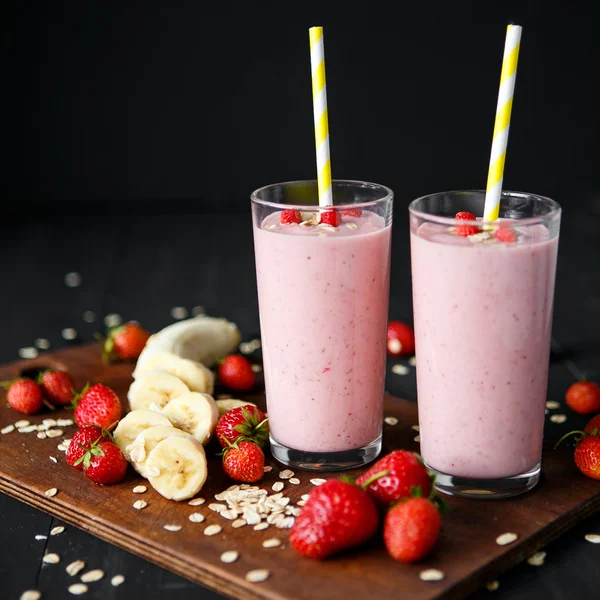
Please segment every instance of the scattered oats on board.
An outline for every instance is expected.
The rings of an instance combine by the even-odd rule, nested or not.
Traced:
[[[556,401],[547,401],[546,404],[546,408],[552,410],[560,408],[560,403]]]
[[[217,534],[221,532],[222,531],[222,527],[220,525],[214,524],[206,527],[204,531],[204,535],[208,536],[212,536]]]
[[[384,420],[385,423],[391,426],[394,426],[398,424],[398,419],[395,417],[389,416],[391,417],[386,417]]]
[[[585,540],[591,543],[598,544],[600,544],[600,535],[596,534],[589,534],[585,535]]]
[[[288,469],[285,469],[279,473],[279,478],[284,480],[293,478],[294,476],[294,472]]]
[[[267,465],[264,467],[264,471],[265,473],[270,472],[272,471],[273,467],[269,465]]]
[[[39,591],[35,590],[28,590],[24,592],[21,595],[19,600],[38,600],[41,598],[41,594]]]
[[[148,504],[147,503],[147,502],[143,500],[139,500],[135,502],[134,501],[133,508],[140,510],[146,508]]]
[[[502,546],[510,544],[514,542],[518,537],[518,535],[514,533],[506,533],[502,534],[496,538],[496,542],[497,544]]]
[[[280,492],[284,487],[284,483],[281,481],[277,481],[273,484],[272,489],[272,490],[276,492]]]
[[[208,508],[213,511],[219,513],[227,509],[227,506],[223,504],[216,503],[212,503],[208,505]]]
[[[410,366],[415,367],[416,365],[416,358],[415,356],[408,358],[408,362]]]
[[[46,540],[48,536],[39,534],[35,536],[35,539],[39,541],[40,540]]]
[[[63,430],[59,429],[51,429],[46,432],[46,436],[49,438],[54,438],[62,436],[64,434]]]
[[[65,527],[63,526],[56,526],[58,527],[54,527],[50,532],[50,535],[54,536],[62,533],[65,531]]]
[[[61,333],[62,337],[66,340],[74,340],[77,336],[77,331],[73,328],[64,328]]]
[[[111,585],[115,587],[116,587],[122,584],[125,580],[124,576],[120,574],[114,576],[111,580]]]
[[[393,374],[404,376],[409,374],[410,372],[409,368],[402,364],[396,364],[392,366],[391,371]]]
[[[15,430],[15,426],[11,424],[7,426],[6,426],[0,430],[0,433],[3,434],[7,434],[12,432]]]
[[[258,583],[266,581],[270,577],[270,572],[265,569],[257,569],[247,572],[245,578],[247,582],[254,583]]]
[[[92,323],[95,321],[96,317],[95,313],[92,311],[87,310],[83,314],[83,320],[88,323]]]
[[[251,370],[255,373],[263,372],[262,371],[263,369],[261,365],[257,364],[252,364],[251,366]]]
[[[237,519],[232,522],[232,528],[240,528],[246,525],[247,525],[247,523],[245,519]]]
[[[196,498],[191,500],[187,503],[191,506],[199,506],[205,503],[205,499],[203,498]]]
[[[262,544],[264,548],[272,548],[279,547],[282,543],[280,539],[276,538],[266,539]]]
[[[68,427],[74,425],[74,421],[71,419],[57,419],[55,425],[59,427]]]
[[[83,574],[80,578],[82,582],[87,583],[98,581],[104,577],[104,573],[101,569],[96,569],[87,572]]]
[[[527,559],[528,564],[534,566],[539,566],[543,565],[545,560],[546,554],[546,552],[540,551],[541,552],[537,552]]]
[[[44,493],[45,496],[50,498],[51,497],[55,497],[58,492],[57,488],[51,488],[47,490]]]
[[[20,358],[27,359],[32,359],[38,357],[39,353],[37,349],[34,347],[26,347],[19,349],[18,353]]]
[[[205,519],[204,515],[200,513],[196,512],[191,514],[188,517],[191,522],[200,523],[204,521]]]
[[[298,479],[299,478],[293,477],[289,479],[289,483],[294,485],[298,485],[300,484],[300,480]]]
[[[18,429],[26,427],[30,425],[30,421],[26,420],[20,420],[16,422],[15,422],[14,426]]]
[[[60,562],[60,558],[58,554],[52,553],[50,553],[43,556],[42,561],[47,564],[57,564]]]
[[[187,318],[188,314],[188,312],[186,308],[181,306],[177,306],[173,308],[172,308],[170,313],[172,318],[177,320],[181,320]]]
[[[303,501],[307,501],[308,500],[310,495],[306,493],[301,496],[301,498]]]
[[[86,593],[88,590],[88,586],[83,583],[77,583],[70,586],[69,586],[68,590],[71,594],[76,595],[80,595]]]
[[[53,463],[57,464],[57,462],[58,462],[56,458],[52,456],[49,456],[49,458]],[[38,434],[38,437],[40,437],[40,434]],[[44,436],[45,438],[45,433]]]
[[[135,486],[132,491],[136,494],[141,494],[146,492],[147,491],[147,487],[142,485],[137,485],[139,486]]]
[[[269,523],[262,521],[254,526],[253,528],[255,531],[259,531],[267,529],[269,527]]]
[[[419,578],[423,581],[440,581],[444,578],[444,574],[442,571],[435,569],[427,569],[420,572]]]
[[[69,564],[66,568],[67,573],[71,576],[75,576],[76,575],[82,570],[85,568],[85,562],[81,560],[77,560]]]
[[[109,313],[111,314],[107,314],[104,318],[104,322],[105,326],[110,327],[114,327],[120,325],[122,322],[122,318],[119,314],[113,313]]]
[[[309,481],[315,486],[319,486],[323,484],[327,481],[326,479],[318,478],[314,478]]]
[[[231,563],[235,562],[238,558],[239,557],[239,553],[235,551],[227,551],[223,553],[222,554],[220,558],[222,562],[227,563]]]
[[[64,276],[64,281],[66,286],[72,288],[78,287],[82,283],[82,279],[81,275],[77,272],[69,272]]]
[[[181,525],[167,524],[168,525],[164,525],[163,528],[168,531],[175,532],[179,531],[183,528],[182,527]]]
[[[550,421],[557,424],[561,424],[567,421],[567,416],[563,414],[555,414],[550,416]]]
[[[420,443],[421,439],[420,440],[420,435],[418,435],[414,437],[414,442],[419,443]]]
[[[499,589],[499,582],[498,580],[494,580],[485,585],[488,591],[495,591]]]
[[[29,426],[21,428],[18,429],[19,433],[31,433],[37,431],[37,426],[35,425],[29,425]]]
[[[418,425],[412,425],[411,428],[412,429],[417,432],[421,431],[420,430],[420,426]]]

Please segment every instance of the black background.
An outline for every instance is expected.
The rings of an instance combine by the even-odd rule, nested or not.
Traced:
[[[411,321],[410,272],[406,207],[416,196],[441,190],[485,186],[506,24],[511,20],[524,26],[504,182],[505,187],[547,195],[563,204],[553,335],[562,349],[551,364],[549,399],[563,401],[565,388],[583,371],[598,378],[600,284],[598,280],[600,212],[597,79],[600,54],[599,25],[591,2],[335,2],[225,3],[191,2],[9,2],[2,5],[4,158],[0,188],[0,252],[3,268],[0,302],[0,361],[6,362],[39,337],[49,338],[53,350],[67,343],[60,335],[64,326],[78,329],[77,343],[91,341],[106,314],[114,311],[155,331],[171,322],[171,307],[203,305],[209,313],[235,320],[247,340],[259,333],[248,196],[253,189],[272,182],[315,176],[308,27],[324,26],[333,177],[373,180],[395,190],[390,317]],[[14,599],[27,588],[41,588],[45,599],[66,599],[69,580],[62,567],[79,558],[111,575],[122,572],[128,581],[116,590],[106,581],[91,586],[87,598],[214,598],[210,593],[71,527],[46,543],[33,540],[58,521],[0,495],[0,578],[7,584],[0,596]],[[600,518],[597,514],[549,546],[544,567],[520,566],[500,578],[501,587],[492,597],[511,599],[574,599],[598,588],[599,547],[583,541],[584,533],[600,533]],[[388,391],[413,400],[417,397],[413,369],[408,377],[388,376]],[[547,424],[547,435],[553,439],[586,421],[563,409],[569,418],[565,425]],[[83,275],[83,285],[72,290],[63,285],[64,274],[73,269]],[[45,551],[59,552],[63,565],[38,567]],[[84,310],[96,311],[97,323],[83,323]]]

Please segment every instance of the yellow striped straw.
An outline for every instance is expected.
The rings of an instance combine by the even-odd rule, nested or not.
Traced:
[[[315,135],[317,172],[319,199],[319,206],[329,206],[333,204],[329,140],[324,53],[323,36],[323,27],[311,27],[309,31],[312,80],[313,104]]]
[[[493,221],[498,218],[502,188],[504,168],[512,107],[522,27],[515,25],[508,25],[507,29],[496,114],[486,190],[483,221]]]

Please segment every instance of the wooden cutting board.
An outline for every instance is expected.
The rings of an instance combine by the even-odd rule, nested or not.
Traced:
[[[38,439],[35,433],[14,432],[0,436],[0,487],[1,491],[185,577],[234,598],[293,600],[313,599],[344,600],[355,598],[398,599],[462,598],[496,578],[498,574],[523,560],[600,507],[600,483],[581,476],[574,466],[570,447],[545,451],[541,483],[530,493],[507,500],[468,500],[448,498],[452,510],[444,519],[443,534],[433,554],[417,566],[397,563],[388,557],[379,536],[360,548],[320,563],[300,557],[287,543],[288,530],[273,527],[257,532],[248,526],[233,530],[230,523],[206,506],[232,483],[225,477],[215,455],[218,447],[208,446],[209,478],[200,494],[207,502],[201,507],[165,500],[131,469],[122,483],[108,487],[95,486],[82,473],[69,467],[57,445],[63,438]],[[131,381],[132,365],[103,366],[97,345],[72,347],[34,360],[14,363],[0,368],[0,380],[10,379],[33,368],[48,367],[61,368],[70,372],[78,389],[88,381],[105,383],[117,391],[126,406],[126,394]],[[415,404],[388,395],[385,404],[385,415],[398,417],[397,426],[384,425],[384,452],[399,448],[418,450],[411,427],[418,422]],[[294,503],[313,488],[310,480],[315,474],[296,472],[300,485],[286,483],[284,492]],[[0,429],[25,417],[3,404],[0,408]],[[268,569],[271,574],[267,582],[251,584],[245,581],[245,574],[252,569]],[[45,418],[66,418],[73,415],[65,410],[47,411],[26,418],[37,425]],[[427,567],[442,570],[446,576],[440,582],[422,582],[418,574]],[[280,465],[268,455],[267,459],[273,468],[260,484],[267,490],[278,479]],[[518,540],[509,546],[497,546],[495,538],[506,531],[518,534]],[[219,557],[226,550],[237,550],[241,556],[234,564],[224,564]],[[222,532],[210,538],[203,534],[206,525],[222,524]],[[279,548],[263,549],[262,541],[275,537],[284,542]],[[201,512],[207,517],[205,523],[192,523],[188,518],[192,512]],[[132,493],[133,486],[146,483],[148,491],[141,495]],[[143,498],[149,504],[143,511],[132,508],[133,503]],[[175,533],[162,528],[168,523],[183,526]],[[58,495],[48,499],[43,492],[56,486]],[[76,427],[66,427],[63,437],[72,437]],[[261,395],[247,397],[262,404]]]

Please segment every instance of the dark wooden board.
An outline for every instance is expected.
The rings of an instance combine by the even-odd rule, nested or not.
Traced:
[[[215,445],[207,448],[210,459],[208,480],[200,495],[208,501],[200,508],[165,500],[131,469],[122,483],[108,487],[96,486],[68,466],[57,446],[62,438],[38,440],[35,433],[23,434],[16,431],[0,436],[0,487],[1,491],[181,575],[234,598],[295,600],[322,598],[333,600],[363,597],[395,599],[463,598],[527,557],[600,507],[600,483],[582,477],[572,463],[572,449],[545,450],[542,481],[532,492],[516,498],[501,500],[468,500],[448,498],[452,510],[445,518],[442,536],[433,554],[416,566],[397,563],[388,557],[379,537],[359,549],[319,563],[300,557],[287,544],[287,530],[272,528],[257,532],[248,527],[233,529],[230,523],[206,507],[216,494],[231,485],[217,462]],[[29,361],[16,362],[0,369],[0,380],[11,379],[29,368],[58,367],[70,371],[78,388],[86,382],[102,382],[116,389],[126,406],[126,393],[131,381],[131,364],[102,365],[97,345],[73,347]],[[418,422],[415,404],[388,395],[385,405],[385,415],[399,418],[397,426],[384,425],[384,452],[397,448],[418,449],[411,426]],[[46,411],[28,418],[1,404],[0,428],[24,418],[36,424],[45,419],[73,416],[67,411]],[[286,484],[285,493],[295,502],[312,488],[309,479],[315,475],[297,471],[301,485]],[[245,572],[257,568],[270,569],[271,577],[260,585],[245,582]],[[443,581],[426,583],[419,580],[419,571],[434,567],[446,573]],[[281,466],[268,455],[273,472],[266,474],[261,486],[269,490]],[[520,536],[514,544],[500,547],[495,542],[497,535],[513,531]],[[240,560],[228,566],[219,560],[225,550],[239,550]],[[213,537],[203,536],[204,527],[215,522],[223,526],[222,533]],[[284,541],[280,548],[263,549],[262,541],[275,536]],[[191,523],[187,516],[196,511],[207,515],[204,524]],[[149,491],[140,496],[130,491],[137,484],[146,484]],[[138,512],[131,505],[140,498],[148,501],[148,507]],[[181,524],[182,530],[173,533],[163,529],[164,524]],[[44,497],[44,491],[55,486],[60,492],[53,498]],[[76,427],[64,428],[65,437],[72,437]],[[262,402],[262,396],[252,396],[253,401]],[[55,465],[49,456],[59,459]]]

